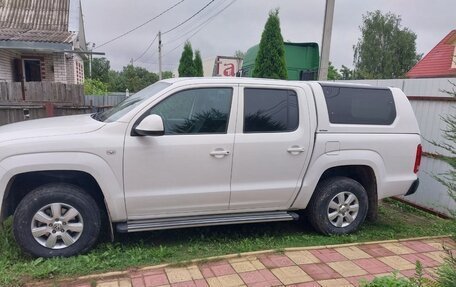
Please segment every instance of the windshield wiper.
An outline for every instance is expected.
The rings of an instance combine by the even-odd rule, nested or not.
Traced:
[[[91,114],[91,117],[96,120],[99,121],[103,122],[101,121],[103,121],[102,118],[102,112],[100,111],[98,112],[97,112],[93,114]]]

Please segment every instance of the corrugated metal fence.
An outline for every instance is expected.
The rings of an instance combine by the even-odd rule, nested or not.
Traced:
[[[111,107],[116,105],[126,98],[125,94],[111,94],[107,95],[88,95],[84,96],[84,105],[88,106],[101,107]]]
[[[422,160],[420,175],[420,185],[416,194],[404,197],[404,199],[415,204],[449,215],[449,210],[456,210],[456,204],[449,196],[445,187],[433,178],[433,175],[445,173],[449,170],[449,165],[442,161],[431,156],[437,153],[448,155],[448,152],[431,144],[429,141],[444,142],[445,140],[442,136],[442,130],[447,127],[440,117],[456,113],[456,99],[447,94],[445,91],[452,91],[454,87],[451,82],[456,83],[456,78],[437,78],[433,79],[405,79],[383,80],[362,80],[338,81],[339,82],[348,82],[360,84],[368,84],[383,87],[397,87],[402,89],[409,98],[413,109],[417,118],[423,140],[422,141],[423,149],[426,153]]]

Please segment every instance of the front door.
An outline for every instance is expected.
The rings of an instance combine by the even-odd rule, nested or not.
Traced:
[[[230,209],[235,210],[283,210],[289,208],[298,191],[309,161],[311,137],[310,124],[308,108],[309,102],[306,97],[311,96],[310,90],[308,94],[303,88],[247,86],[240,90],[240,98],[233,163]]]
[[[192,215],[222,212],[228,209],[230,192],[230,182],[234,136],[235,113],[237,106],[236,96],[237,88],[233,86],[218,86],[216,87],[205,87],[182,90],[170,95],[151,108],[147,113],[160,115],[164,121],[165,135],[161,136],[126,136],[124,162],[126,206],[129,220],[155,217],[169,217],[189,214]]]

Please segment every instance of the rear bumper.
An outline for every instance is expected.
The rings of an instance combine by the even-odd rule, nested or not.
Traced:
[[[409,189],[405,195],[406,196],[410,195],[415,193],[419,185],[419,179],[417,178],[412,184]]]

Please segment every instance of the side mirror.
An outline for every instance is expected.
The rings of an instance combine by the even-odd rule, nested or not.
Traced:
[[[163,120],[160,115],[153,114],[146,117],[136,126],[135,131],[138,135],[143,136],[161,136],[165,134]]]

